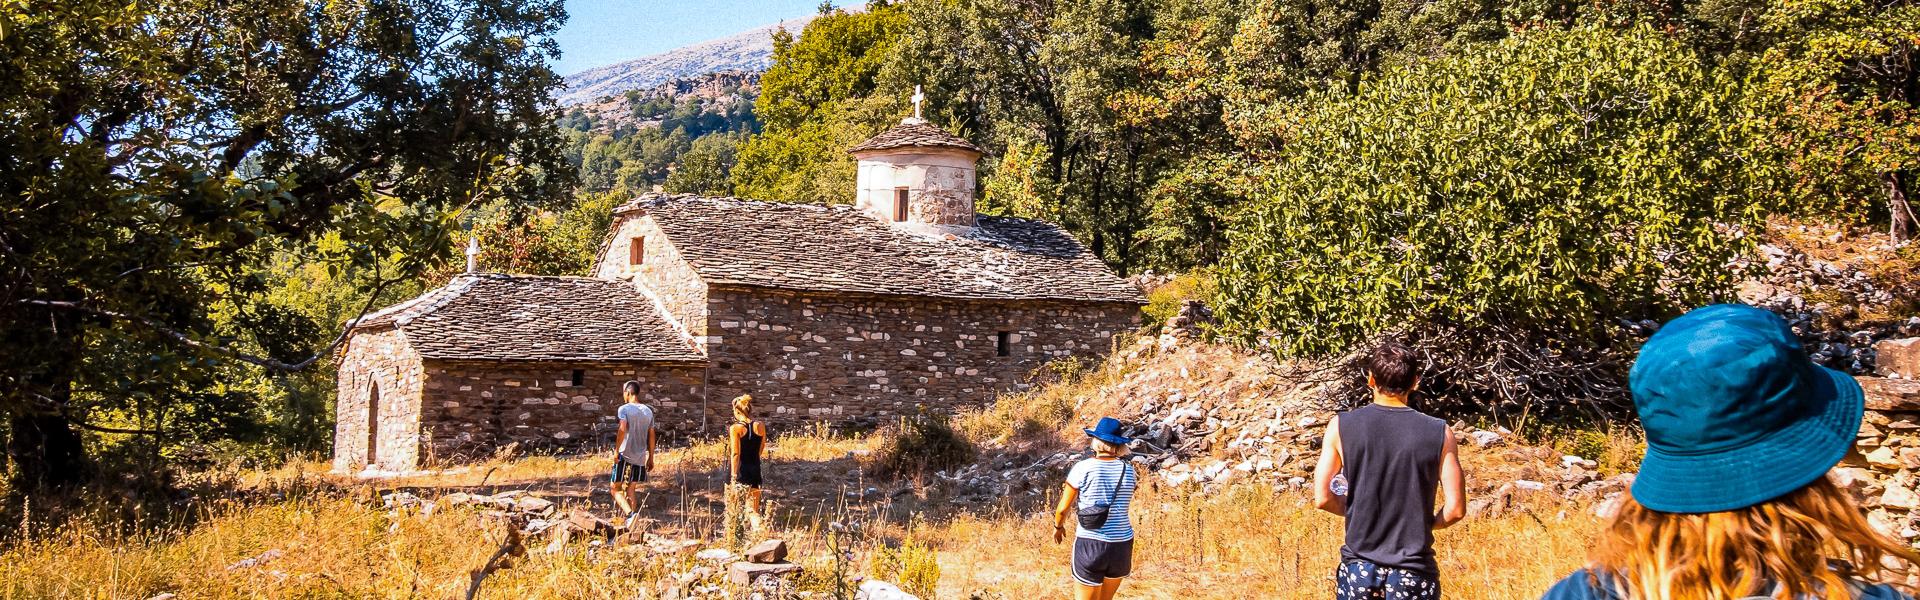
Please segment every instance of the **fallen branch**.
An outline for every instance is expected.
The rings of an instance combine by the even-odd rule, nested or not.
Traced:
[[[502,544],[483,566],[470,574],[471,581],[465,596],[465,600],[474,600],[485,578],[497,570],[507,566],[505,558],[509,556],[524,556],[525,552],[520,531],[524,525],[519,517],[507,520],[506,538]]]

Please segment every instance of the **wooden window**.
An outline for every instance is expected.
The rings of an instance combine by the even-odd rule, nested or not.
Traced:
[[[996,348],[996,355],[1003,357],[1010,356],[1011,352],[1011,337],[1010,332],[1005,331],[1001,331],[997,333]]]
[[[585,372],[583,369],[573,369],[571,375],[571,385],[575,387],[584,386]]]
[[[907,188],[897,188],[895,191],[893,211],[893,220],[897,222],[902,222],[908,220],[908,202],[909,192]]]
[[[629,261],[630,265],[639,265],[644,264],[645,256],[645,240],[644,236],[636,236],[630,239],[629,256]]]

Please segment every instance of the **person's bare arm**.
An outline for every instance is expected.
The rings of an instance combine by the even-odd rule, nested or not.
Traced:
[[[656,447],[657,435],[657,428],[650,424],[647,434],[647,438],[646,442],[647,448],[647,455],[645,468],[650,471],[654,468],[654,455]]]
[[[767,429],[765,423],[755,422],[753,426],[757,435],[761,438],[761,442],[758,447],[756,458],[764,459],[768,451],[769,441],[767,435]]]
[[[1440,469],[1440,481],[1443,491],[1443,503],[1440,513],[1435,515],[1434,528],[1440,530],[1461,521],[1466,515],[1463,471],[1459,462],[1457,442],[1450,428],[1446,437]]]
[[[1322,444],[1322,452],[1314,472],[1313,483],[1315,506],[1320,509],[1344,517],[1346,509],[1346,501],[1344,497],[1333,493],[1332,486],[1333,479],[1343,467],[1343,457],[1340,449],[1339,418],[1335,417],[1329,422]]]
[[[1079,490],[1070,483],[1065,483],[1063,487],[1062,495],[1054,516],[1055,523],[1054,534],[1054,541],[1058,543],[1063,542],[1066,536],[1066,530],[1069,517],[1077,503]]]
[[[740,443],[742,435],[743,426],[735,424],[729,427],[727,445],[729,453],[731,469],[729,482],[737,481],[741,462],[743,458]]]
[[[617,458],[626,438],[628,426],[626,418],[619,418],[618,427],[616,433],[616,438],[613,453]]]

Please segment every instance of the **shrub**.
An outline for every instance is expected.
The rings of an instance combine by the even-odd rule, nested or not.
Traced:
[[[873,454],[874,460],[873,470],[879,475],[889,477],[917,477],[932,471],[951,469],[971,462],[977,454],[974,446],[954,428],[947,416],[939,413],[929,413],[917,416],[902,418],[899,422],[880,431],[882,442]]]
[[[1624,31],[1590,28],[1533,30],[1430,61],[1387,70],[1350,93],[1337,88],[1310,94],[1284,129],[1291,133],[1264,186],[1228,231],[1231,242],[1218,273],[1220,332],[1245,343],[1266,342],[1282,356],[1330,354],[1389,330],[1424,323],[1467,330],[1488,325],[1604,343],[1605,325],[1617,318],[1663,318],[1703,304],[1728,299],[1742,273],[1726,266],[1749,250],[1759,221],[1753,172],[1742,169],[1743,119],[1731,109],[1735,86],[1714,78],[1702,60],[1659,32],[1638,26]]]
[[[1148,303],[1143,309],[1148,326],[1157,327],[1162,326],[1170,319],[1190,300],[1197,300],[1206,303],[1211,303],[1211,297],[1215,292],[1215,284],[1212,274],[1202,271],[1195,271],[1176,276],[1164,284],[1155,287],[1147,292]]]
[[[871,571],[874,578],[893,582],[906,592],[925,598],[932,598],[940,579],[940,570],[937,552],[928,545],[910,539],[898,546],[880,546],[873,557]]]

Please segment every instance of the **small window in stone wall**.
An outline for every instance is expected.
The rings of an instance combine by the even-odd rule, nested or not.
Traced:
[[[629,261],[630,265],[639,265],[644,264],[645,256],[645,236],[636,236],[630,239],[629,256]]]
[[[571,375],[571,385],[575,387],[583,386],[585,382],[585,371],[582,369],[573,369]]]
[[[1001,331],[997,333],[996,348],[996,355],[1003,357],[1010,356],[1011,352],[1011,334],[1007,331]]]
[[[906,188],[897,188],[895,192],[893,221],[902,222],[908,220],[908,208],[909,190]]]

